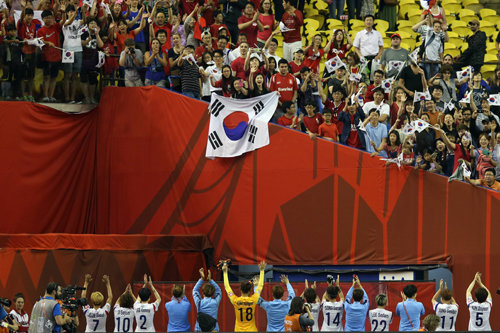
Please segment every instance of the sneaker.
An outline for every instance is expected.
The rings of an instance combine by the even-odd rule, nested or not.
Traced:
[[[51,103],[55,103],[58,101],[53,97],[51,97],[50,100]]]
[[[76,104],[75,100],[72,100],[67,103],[69,104]]]
[[[41,101],[46,103],[50,102],[50,101],[49,97],[43,97]]]
[[[84,102],[82,101],[76,101],[75,104],[80,105]]]

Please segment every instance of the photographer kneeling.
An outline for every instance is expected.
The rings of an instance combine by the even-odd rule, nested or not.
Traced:
[[[125,48],[121,53],[119,61],[119,65],[125,68],[125,87],[136,87],[143,86],[143,82],[142,82],[139,69],[143,67],[143,54],[141,50],[135,48],[135,42],[132,38],[127,38],[124,43],[125,44]]]
[[[304,304],[303,298],[298,296],[293,298],[290,307],[288,314],[285,318],[285,332],[307,331],[309,326],[314,326],[314,320],[310,310],[310,304]]]
[[[55,299],[61,297],[61,288],[56,282],[52,282],[47,285],[45,295],[40,300],[35,303],[32,310],[30,324],[29,333],[49,333],[53,332],[57,333],[61,333],[61,326],[67,324],[75,322],[75,317],[68,316],[61,311],[61,306]]]

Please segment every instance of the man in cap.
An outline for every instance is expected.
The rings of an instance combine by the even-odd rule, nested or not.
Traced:
[[[386,73],[386,78],[392,77],[398,74],[400,70],[404,67],[404,64],[407,60],[409,55],[409,51],[405,49],[401,48],[401,37],[398,33],[394,33],[391,37],[391,47],[384,50],[381,59],[380,69]]]
[[[474,69],[474,72],[479,72],[484,62],[484,58],[486,53],[486,43],[487,37],[485,32],[479,30],[480,28],[480,24],[478,20],[474,19],[468,23],[471,30],[472,34],[465,39],[468,44],[468,48],[455,60],[459,63],[459,67],[471,65]]]

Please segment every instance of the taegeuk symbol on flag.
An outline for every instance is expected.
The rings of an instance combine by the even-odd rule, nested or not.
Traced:
[[[210,115],[210,121],[206,152],[206,157],[210,159],[217,157],[235,157],[265,146],[269,144],[268,122],[272,117],[277,107],[279,96],[275,91],[261,96],[242,100],[229,98],[212,93],[211,103],[208,108]]]

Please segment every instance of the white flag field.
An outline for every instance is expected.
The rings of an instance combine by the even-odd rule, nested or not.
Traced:
[[[217,157],[235,157],[268,145],[269,141],[268,123],[277,108],[279,97],[275,91],[262,96],[240,100],[225,97],[212,93],[211,103],[208,108],[210,115],[210,120],[206,152],[206,157],[210,159]]]

